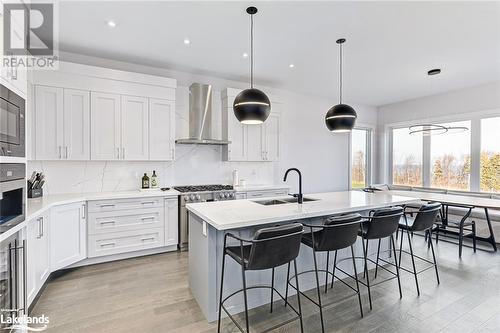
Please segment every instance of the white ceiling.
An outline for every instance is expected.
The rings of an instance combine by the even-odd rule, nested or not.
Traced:
[[[338,57],[337,38],[343,37],[347,39],[344,50],[344,99],[352,103],[379,105],[500,80],[500,2],[286,2],[280,1],[252,2],[141,2],[137,1],[89,2],[60,2],[60,19],[59,34],[61,50],[153,66],[169,68],[239,80],[248,80],[249,60],[242,57],[243,52],[249,52],[249,19],[244,9],[249,5],[256,5],[260,11],[255,17],[255,75],[257,83],[330,98],[337,98]],[[427,70],[435,67],[443,68],[442,74],[431,81],[426,75]],[[114,20],[118,26],[114,28],[107,27],[106,20]],[[190,38],[191,44],[187,47],[182,40]],[[296,66],[292,69],[288,68],[290,63]]]

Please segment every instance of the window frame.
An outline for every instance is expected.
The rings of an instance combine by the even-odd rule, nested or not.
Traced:
[[[366,139],[366,145],[365,168],[366,166],[365,175],[365,186],[370,186],[372,183],[372,170],[374,169],[373,152],[373,137],[375,130],[375,126],[361,124],[354,127],[353,130],[362,130],[367,132]],[[349,147],[348,170],[349,170],[348,185],[349,190],[353,190],[352,186],[352,130],[349,134]],[[353,189],[358,190],[360,189]]]
[[[386,162],[389,164],[381,166],[385,171],[386,183],[393,186],[393,129],[405,128],[417,123],[445,123],[463,121],[471,121],[470,148],[471,164],[469,186],[469,192],[481,192],[480,185],[480,173],[481,169],[480,165],[481,145],[481,120],[487,118],[500,117],[500,109],[488,109],[481,111],[427,118],[398,122],[387,124],[384,127],[386,135],[385,137],[387,141],[385,153],[385,158],[381,160],[381,164]],[[431,181],[431,136],[423,136],[422,163],[422,179],[423,187],[430,187]]]

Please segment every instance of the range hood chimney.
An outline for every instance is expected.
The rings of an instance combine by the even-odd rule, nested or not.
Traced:
[[[226,145],[230,143],[230,141],[215,139],[213,138],[212,127],[212,86],[198,83],[192,83],[189,89],[189,138],[176,140],[176,143],[181,144],[195,144],[218,145]]]

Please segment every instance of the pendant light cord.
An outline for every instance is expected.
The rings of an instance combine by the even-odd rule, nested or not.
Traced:
[[[340,53],[339,70],[339,81],[340,79],[339,86],[339,97],[340,103],[338,104],[342,104],[342,80],[343,82],[342,74],[342,60],[343,56],[342,49],[342,43],[340,43]]]
[[[250,15],[251,21],[251,29],[250,33],[251,45],[251,49],[250,68],[250,72],[251,76],[250,77],[251,82],[251,87],[253,90],[253,70],[254,62],[253,64],[254,59],[253,50],[253,14]]]

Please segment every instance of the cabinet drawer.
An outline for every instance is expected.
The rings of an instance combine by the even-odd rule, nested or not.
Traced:
[[[107,200],[93,201],[88,201],[88,212],[91,213],[96,212],[100,212],[119,211],[129,209],[137,209],[157,207],[163,207],[163,197],[149,197],[147,198],[120,199]]]
[[[153,228],[143,230],[127,231],[112,233],[93,235],[89,235],[88,240],[88,258],[117,254],[164,246],[165,242],[165,233],[164,228]]]
[[[147,228],[164,227],[164,211],[163,206],[159,208],[149,208],[137,210],[129,210],[109,212],[90,213],[88,219],[88,235],[112,232],[127,231]]]

